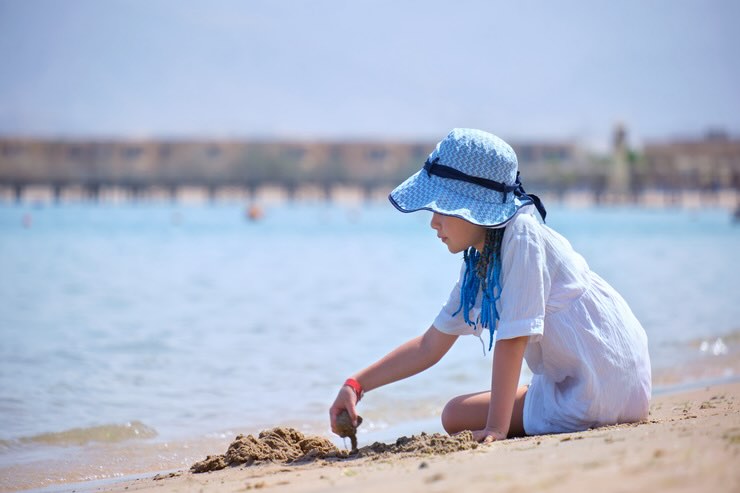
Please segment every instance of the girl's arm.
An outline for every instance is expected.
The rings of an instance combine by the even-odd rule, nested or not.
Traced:
[[[448,351],[454,343],[458,336],[449,335],[442,332],[432,326],[423,334],[403,344],[381,359],[353,376],[362,386],[365,391],[369,391],[390,383],[406,378],[427,369],[437,363]]]
[[[448,351],[459,336],[448,335],[431,326],[424,334],[405,343],[394,350],[378,361],[357,373],[352,377],[360,383],[364,391],[369,391],[390,383],[406,378],[427,369],[437,363]],[[347,386],[343,386],[330,410],[332,430],[336,432],[335,426],[336,416],[346,408],[354,424],[356,422],[356,412],[355,407],[357,399],[353,390]]]
[[[473,432],[475,440],[487,442],[506,438],[509,431],[515,398],[521,371],[523,357],[528,341],[528,336],[509,339],[500,340],[495,343],[492,369],[491,396],[486,428]]]

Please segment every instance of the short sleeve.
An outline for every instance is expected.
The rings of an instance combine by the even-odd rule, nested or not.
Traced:
[[[496,333],[496,339],[509,339],[524,336],[531,336],[531,342],[537,342],[543,335],[546,304],[550,289],[550,278],[546,263],[543,240],[540,234],[541,227],[534,216],[527,214],[522,214],[507,227],[502,244],[502,265],[501,282],[502,290],[499,302],[499,322]]]
[[[434,321],[433,326],[444,333],[452,335],[467,335],[476,334],[473,328],[465,322],[462,311],[453,316],[460,306],[460,302],[461,280],[464,274],[465,266],[463,262],[459,278],[452,290],[447,301],[443,306]],[[475,320],[479,312],[479,308],[475,307],[471,313],[471,319]]]

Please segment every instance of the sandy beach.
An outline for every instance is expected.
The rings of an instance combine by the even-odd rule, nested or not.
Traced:
[[[300,464],[269,464],[229,467],[219,471],[197,474],[185,470],[148,476],[93,488],[87,491],[131,492],[135,491],[180,492],[189,491],[216,492],[261,489],[286,492],[356,491],[360,492],[423,491],[509,491],[692,491],[735,492],[740,490],[740,470],[737,466],[740,455],[740,383],[735,382],[654,397],[649,421],[637,424],[612,426],[578,433],[539,436],[507,440],[469,450],[442,455],[416,454],[397,454],[339,461],[318,460]]]

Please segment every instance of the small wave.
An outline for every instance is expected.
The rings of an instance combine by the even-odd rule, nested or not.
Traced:
[[[705,340],[701,342],[699,348],[702,353],[709,353],[715,356],[717,356],[728,353],[728,347],[722,339],[723,338],[717,338],[712,342]]]
[[[721,334],[711,337],[706,337],[693,339],[686,342],[688,346],[699,350],[703,353],[708,353],[714,355],[725,354],[729,351],[740,348],[740,329],[736,329],[727,333]]]
[[[123,424],[113,424],[71,429],[59,432],[53,432],[43,433],[29,437],[18,438],[15,442],[25,444],[41,444],[61,446],[84,445],[92,442],[115,443],[130,440],[155,438],[158,434],[156,430],[139,421],[133,421]],[[10,445],[5,440],[3,445]]]
[[[683,350],[676,352],[669,364],[653,364],[653,384],[657,392],[669,391],[675,387],[679,388],[709,382],[736,381],[740,376],[740,331],[736,330],[728,334],[705,338],[697,338],[683,343]]]

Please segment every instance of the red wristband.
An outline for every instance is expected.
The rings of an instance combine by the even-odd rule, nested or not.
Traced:
[[[345,386],[348,386],[353,389],[356,395],[358,403],[360,401],[364,393],[361,385],[356,379],[352,378],[348,378],[344,383]]]

